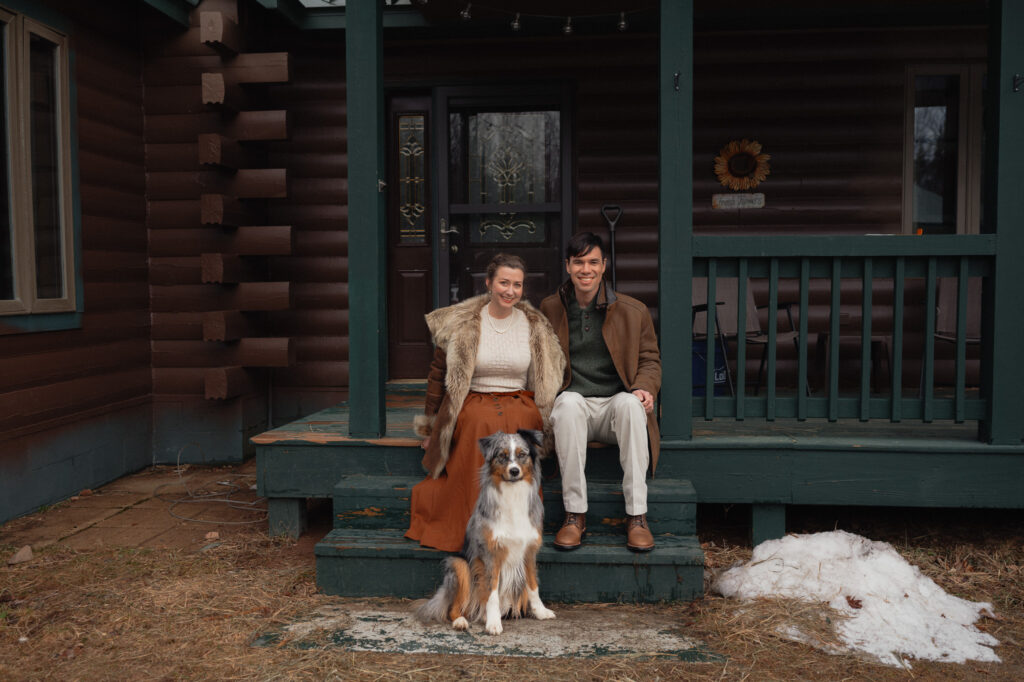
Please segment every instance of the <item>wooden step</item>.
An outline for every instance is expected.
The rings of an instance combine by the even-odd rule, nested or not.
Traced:
[[[344,476],[335,487],[333,496],[335,528],[408,529],[411,489],[423,477],[357,475]],[[652,532],[687,536],[696,532],[696,493],[689,481],[682,479],[658,478],[648,481],[648,519]],[[625,515],[621,483],[590,480],[588,484],[588,532],[621,534]],[[562,520],[564,510],[559,479],[544,482],[545,526],[548,530],[556,530]]]
[[[550,535],[546,535],[544,545],[537,556],[541,598],[553,602],[633,602],[688,601],[701,597],[703,590],[703,552],[694,536],[657,535],[655,549],[647,553],[635,553],[626,549],[622,534],[588,534],[583,546],[569,553],[552,549]],[[442,560],[448,553],[423,548],[417,543],[404,538],[402,530],[370,529],[334,529],[315,548],[318,587],[326,594],[351,597],[390,596],[408,598],[428,597],[440,582]]]

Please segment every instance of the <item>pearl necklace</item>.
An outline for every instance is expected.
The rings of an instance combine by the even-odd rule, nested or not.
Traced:
[[[513,309],[509,322],[504,329],[500,329],[494,324],[494,319],[488,310],[485,310],[485,316],[488,321],[489,325],[494,332],[498,334],[503,334],[509,331],[515,323],[516,311]]]

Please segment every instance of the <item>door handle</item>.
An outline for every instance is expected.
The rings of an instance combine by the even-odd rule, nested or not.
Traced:
[[[459,234],[459,231],[455,228],[448,229],[448,225],[447,221],[443,218],[440,219],[439,234]]]

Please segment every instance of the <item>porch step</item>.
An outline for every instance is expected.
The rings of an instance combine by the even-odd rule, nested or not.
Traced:
[[[551,548],[552,535],[547,534],[537,558],[542,599],[553,602],[633,602],[688,601],[701,597],[703,589],[703,554],[696,537],[656,533],[654,551],[641,554],[626,550],[622,533],[588,533],[583,546],[575,551],[561,552]],[[428,597],[441,581],[441,561],[448,553],[425,548],[403,537],[403,530],[342,528],[332,530],[315,548],[318,587],[327,594],[352,597],[391,596],[410,598]]]
[[[333,490],[334,528],[389,529],[407,529],[409,524],[409,509],[412,488],[423,477],[387,476],[371,476],[357,474],[342,477]],[[654,532],[684,536],[696,533],[696,494],[690,482],[684,479],[659,478],[648,481],[648,522]],[[625,514],[621,482],[588,481],[588,531],[592,533],[622,533]],[[562,521],[564,509],[559,478],[543,483],[546,530],[555,530]]]

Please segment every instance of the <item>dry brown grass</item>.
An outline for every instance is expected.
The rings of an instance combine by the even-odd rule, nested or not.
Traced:
[[[192,553],[136,549],[100,549],[79,553],[58,544],[42,549],[29,564],[0,567],[0,679],[248,679],[443,680],[467,678],[585,680],[791,680],[1024,679],[1024,533],[1017,521],[996,527],[980,519],[950,528],[939,520],[921,527],[879,516],[876,523],[853,531],[891,543],[949,592],[968,599],[993,602],[998,619],[978,623],[1003,643],[997,650],[1004,663],[957,665],[915,662],[912,671],[889,668],[848,655],[831,655],[810,645],[790,641],[778,632],[779,625],[795,623],[825,649],[834,641],[829,620],[834,616],[818,605],[767,600],[744,605],[712,595],[691,604],[611,607],[621,609],[656,610],[675,619],[686,633],[725,658],[711,663],[635,659],[630,657],[560,660],[348,652],[329,647],[304,651],[291,646],[251,647],[256,636],[275,630],[338,600],[317,593],[311,557],[288,542],[268,539],[260,529],[252,528],[204,552]],[[701,529],[710,572],[749,558],[750,549],[711,522]],[[824,530],[828,520],[818,519],[800,530]],[[0,557],[10,556],[15,547],[0,547]]]

